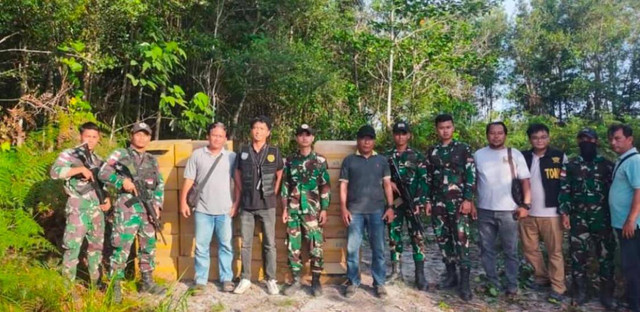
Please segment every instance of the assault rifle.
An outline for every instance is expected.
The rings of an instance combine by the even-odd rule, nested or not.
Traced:
[[[88,143],[84,143],[74,149],[76,155],[82,162],[85,167],[92,172],[93,176],[93,180],[88,182],[94,190],[98,199],[100,204],[105,204],[108,196],[107,192],[105,191],[103,183],[99,181],[98,176],[100,168],[93,163],[91,153],[88,146]],[[83,179],[83,175],[79,174],[73,177]]]
[[[154,207],[150,203],[151,199],[142,180],[133,178],[133,175],[128,167],[118,162],[115,166],[116,171],[121,175],[129,179],[134,183],[137,196],[135,194],[131,194],[134,200],[137,200],[144,208],[147,213],[150,222],[153,226],[155,230],[156,234],[159,234],[164,244],[167,245],[164,235],[162,233],[162,226],[157,215]]]
[[[390,168],[392,181],[396,183],[396,186],[400,194],[399,194],[404,204],[406,211],[406,216],[411,219],[416,226],[416,230],[421,237],[424,237],[424,228],[420,220],[419,215],[414,214],[415,206],[413,199],[406,184],[402,180],[398,169],[392,157],[389,157],[388,160]]]

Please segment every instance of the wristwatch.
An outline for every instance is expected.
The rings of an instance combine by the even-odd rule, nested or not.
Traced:
[[[394,205],[392,204],[388,204],[384,207],[387,209],[393,209],[394,207]]]
[[[526,210],[530,210],[530,204],[524,203],[520,205],[521,208],[525,208]]]

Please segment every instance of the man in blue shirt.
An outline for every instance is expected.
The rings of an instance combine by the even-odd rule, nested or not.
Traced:
[[[611,212],[611,222],[620,242],[622,271],[626,281],[626,296],[632,311],[640,311],[640,235],[638,215],[640,211],[640,157],[637,150],[633,145],[632,128],[627,125],[617,124],[609,127],[608,136],[611,147],[619,156],[614,169],[613,180],[609,193],[609,204]]]

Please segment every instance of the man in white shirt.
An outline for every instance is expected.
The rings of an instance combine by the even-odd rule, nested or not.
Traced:
[[[481,261],[491,286],[499,289],[499,281],[496,268],[496,258],[497,252],[495,244],[499,236],[505,257],[505,263],[507,280],[506,295],[513,300],[517,295],[518,256],[517,252],[518,228],[517,219],[527,218],[530,201],[530,174],[523,156],[518,150],[505,147],[505,142],[508,131],[506,125],[502,122],[492,122],[487,125],[486,132],[489,145],[477,151],[474,155],[477,171],[478,209],[478,224],[481,252]],[[524,197],[523,203],[519,205],[515,202],[511,192],[513,175],[521,184]],[[511,171],[509,149],[513,166],[514,175]]]
[[[519,227],[524,257],[533,266],[535,279],[534,288],[540,289],[551,284],[551,291],[548,298],[562,303],[566,291],[563,252],[562,246],[563,240],[563,230],[560,216],[557,211],[559,205],[558,198],[560,191],[560,181],[563,165],[566,161],[566,155],[561,151],[549,147],[550,140],[549,129],[545,124],[535,123],[528,126],[527,133],[532,149],[522,152],[531,174],[530,182],[531,188],[531,207],[528,217],[520,221]],[[539,246],[541,238],[544,243],[548,254],[548,270]]]

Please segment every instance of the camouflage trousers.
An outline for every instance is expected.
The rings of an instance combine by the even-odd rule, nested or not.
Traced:
[[[312,273],[321,273],[323,269],[323,252],[322,245],[324,241],[323,236],[323,231],[318,222],[318,214],[303,214],[298,210],[288,210],[289,218],[287,222],[287,236],[286,243],[288,250],[288,260],[293,276],[300,276],[303,266],[301,255],[302,241],[302,235],[304,234],[306,240],[309,245],[311,268]]]
[[[461,199],[452,199],[454,200],[436,201],[432,209],[432,221],[436,239],[443,256],[443,261],[445,264],[458,263],[463,267],[470,268],[469,249],[470,219],[470,215],[462,215],[458,213],[459,208],[463,200]]]
[[[154,261],[156,246],[156,241],[155,230],[152,224],[149,222],[147,214],[141,206],[137,203],[130,207],[124,206],[124,201],[120,200],[116,206],[114,214],[113,229],[111,240],[113,248],[113,253],[110,260],[111,270],[111,278],[120,279],[124,279],[124,272],[132,245],[137,235],[138,238],[138,246],[139,265],[141,273],[151,272],[155,267]]]
[[[404,223],[406,222],[408,231],[411,239],[411,244],[413,252],[413,257],[414,261],[424,261],[426,249],[425,246],[424,239],[421,234],[417,230],[418,226],[416,225],[414,220],[411,216],[407,216],[408,212],[404,206],[401,206],[395,209],[395,217],[388,228],[389,234],[389,243],[391,258],[391,262],[398,262],[404,249],[402,228]]]
[[[614,271],[614,258],[616,246],[615,238],[609,221],[601,219],[595,220],[589,218],[587,213],[581,212],[579,213],[573,213],[570,218],[571,223],[570,238],[570,242],[572,265],[572,274],[574,278],[582,278],[586,277],[586,272],[590,258],[590,251],[592,247],[595,251],[595,257],[599,264],[599,274],[601,281],[609,281],[613,279]]]
[[[96,201],[73,197],[68,199],[65,209],[66,217],[66,223],[62,247],[64,251],[62,263],[62,271],[65,276],[71,280],[75,279],[77,270],[78,260],[83,241],[86,237],[88,243],[87,252],[87,265],[88,271],[91,281],[97,281],[100,277],[100,266],[102,258],[105,224],[104,214]]]

